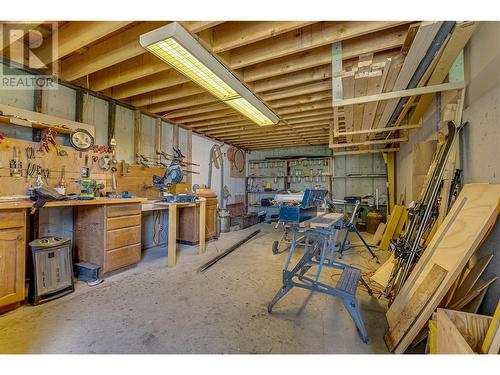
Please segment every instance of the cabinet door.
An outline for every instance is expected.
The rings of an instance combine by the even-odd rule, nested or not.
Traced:
[[[0,230],[0,307],[24,300],[25,278],[25,230],[22,226],[21,228],[6,229]]]

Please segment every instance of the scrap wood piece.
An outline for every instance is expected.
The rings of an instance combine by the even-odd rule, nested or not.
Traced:
[[[434,294],[445,277],[448,271],[442,267],[436,264],[434,264],[430,271],[426,276],[408,301],[399,315],[397,321],[389,328],[384,336],[386,344],[390,351],[393,351],[399,342],[411,325],[415,319],[420,313]]]
[[[389,280],[392,270],[394,266],[394,262],[395,258],[393,253],[392,252],[390,256],[387,260],[387,261],[378,268],[373,275],[370,276],[370,279],[383,287],[385,287],[387,284]]]
[[[429,336],[428,340],[429,346],[429,354],[437,354],[437,322],[438,321],[430,319],[432,320],[429,320]]]
[[[466,184],[460,194],[452,209],[415,266],[404,286],[394,300],[386,315],[390,327],[392,327],[398,316],[421,282],[435,263],[448,270],[447,275],[420,315],[416,319],[395,350],[399,354],[405,351],[436,309],[471,256],[477,249],[479,244],[496,220],[500,209],[500,184]]]
[[[368,73],[368,79],[367,86],[366,95],[371,95],[380,93],[381,89],[383,74],[381,70],[379,70]],[[376,113],[378,102],[372,102],[365,104],[361,126],[361,130],[367,130],[371,129]],[[366,141],[368,138],[368,134],[361,134],[359,137],[360,141]]]
[[[498,279],[496,275],[493,275],[483,281],[479,281],[469,293],[455,302],[449,305],[450,309],[460,310],[462,309],[476,298],[486,289],[494,282]]]
[[[479,278],[481,276],[493,257],[493,253],[485,256],[478,260],[478,261],[475,265],[468,273],[461,284],[459,285],[450,301],[447,305],[452,305],[458,301],[463,298],[473,289]]]
[[[486,287],[482,292],[463,308],[461,310],[465,312],[473,313],[477,313],[483,301],[488,290]]]
[[[429,85],[442,83],[445,79],[450,69],[462,50],[464,48],[478,24],[478,22],[457,22],[452,32],[449,40],[444,49],[433,73],[429,79],[428,83]],[[422,116],[429,105],[433,97],[433,94],[428,94],[421,97],[411,117],[410,121],[418,121]]]
[[[442,26],[443,22],[439,21],[440,22],[423,22],[417,32],[415,38],[405,59],[403,65],[392,90],[397,91],[406,89],[418,67],[420,63],[424,58],[435,37]],[[387,102],[382,115],[379,126],[384,127],[391,125],[388,123],[399,102],[399,99],[392,99]]]
[[[481,347],[481,352],[491,354],[498,354],[500,347],[500,301],[499,301],[496,308],[494,315],[490,324],[487,331],[485,338]]]
[[[437,309],[437,333],[436,348],[438,354],[474,354],[474,352],[457,328],[447,315],[444,309]]]
[[[364,73],[359,73],[355,75],[355,79],[354,88],[355,97],[363,97],[367,95],[368,81],[368,72]],[[363,130],[361,129],[365,107],[365,104],[355,104],[353,107],[353,131]],[[357,142],[361,141],[359,135],[354,135],[351,141]]]
[[[388,250],[389,244],[398,226],[403,213],[404,209],[407,209],[403,206],[395,205],[393,212],[387,224],[386,229],[382,237],[379,249],[384,250]]]
[[[408,211],[406,207],[404,205],[403,207],[403,211],[397,225],[392,238],[395,239],[397,239],[402,232],[408,219]]]
[[[484,315],[475,314],[447,309],[442,309],[453,323],[461,334],[470,347],[475,352],[479,352],[482,344],[486,336],[488,328],[492,320],[492,317]]]
[[[377,246],[380,242],[386,227],[386,223],[381,222],[377,228],[377,229],[372,238],[371,245],[372,246]]]

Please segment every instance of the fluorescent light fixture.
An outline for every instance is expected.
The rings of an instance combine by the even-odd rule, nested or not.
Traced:
[[[202,87],[222,101],[247,117],[260,126],[273,125],[279,121],[279,117],[263,103],[244,85],[219,61],[202,46],[196,39],[176,21],[167,25],[144,34],[140,36],[140,44],[149,51]]]

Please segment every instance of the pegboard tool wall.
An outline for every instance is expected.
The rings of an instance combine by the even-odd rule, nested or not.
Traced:
[[[26,195],[29,187],[33,185],[36,177],[35,175],[26,177],[26,170],[28,163],[26,152],[26,147],[33,147],[35,151],[35,158],[32,162],[39,165],[43,168],[48,168],[50,172],[47,181],[43,178],[43,183],[51,187],[56,187],[61,177],[61,169],[65,165],[65,177],[67,184],[66,194],[75,193],[79,193],[81,189],[81,185],[72,180],[80,178],[80,169],[85,166],[85,155],[88,154],[88,167],[90,170],[90,177],[94,179],[99,183],[105,183],[105,188],[103,193],[111,189],[111,172],[102,170],[97,163],[92,161],[92,156],[101,156],[106,155],[91,152],[81,153],[70,146],[63,146],[59,145],[58,149],[63,150],[67,152],[67,156],[59,156],[52,145],[49,152],[38,152],[40,146],[40,142],[34,142],[16,138],[6,137],[0,144],[0,196],[22,195]],[[14,158],[14,147],[16,146],[19,159],[22,163],[22,177],[16,177],[10,176],[9,162]],[[13,125],[6,125],[2,124],[0,131],[2,132]],[[27,129],[31,131],[35,130]]]

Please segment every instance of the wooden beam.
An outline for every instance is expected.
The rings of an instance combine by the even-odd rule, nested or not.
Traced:
[[[391,127],[374,129],[355,131],[350,131],[340,132],[336,135],[340,137],[343,136],[361,134],[374,134],[386,132],[392,132],[398,130],[402,130],[417,129],[422,127],[422,124],[412,124],[410,125],[404,125],[395,127]]]
[[[74,52],[81,49],[94,42],[132,23],[131,21],[70,21],[59,28],[57,32],[57,39],[58,49],[56,55],[52,49],[52,37],[46,41],[39,51],[37,51],[37,56],[46,63],[52,63],[57,59],[61,59]]]
[[[191,32],[194,33],[198,33],[224,23],[224,21],[181,21],[181,24]]]
[[[427,85],[434,85],[442,83],[445,79],[450,69],[458,56],[467,43],[478,24],[478,22],[462,22],[456,24],[453,30],[450,38],[444,49],[435,69],[429,79]],[[421,97],[411,116],[410,122],[416,122],[420,119],[430,103],[433,96],[432,94],[428,94]]]
[[[323,46],[335,42],[357,37],[400,25],[405,22],[383,21],[348,21],[344,22],[319,22],[303,28],[298,32],[293,31],[270,39],[235,49],[230,52],[230,56],[229,63],[232,69],[236,69],[285,56],[310,49]]]
[[[232,49],[253,43],[301,28],[314,23],[314,21],[235,21],[233,22],[227,22],[212,29],[213,35],[212,48],[213,52],[218,53],[224,52]]]
[[[365,96],[351,99],[347,99],[334,102],[333,107],[338,107],[357,104],[374,102],[376,101],[389,100],[397,98],[408,97],[417,95],[421,95],[431,93],[455,90],[463,89],[465,86],[465,82],[459,82],[455,83],[447,83],[436,85],[421,87],[410,89]]]
[[[191,130],[187,130],[187,143],[186,160],[188,163],[192,163],[192,141],[193,131]],[[186,180],[187,183],[190,187],[192,183],[192,175],[191,173],[187,173]],[[205,228],[205,224],[204,222],[202,227],[200,223],[200,228]],[[205,208],[204,200],[203,203],[203,212]],[[200,205],[200,210],[202,210],[202,208]],[[203,215],[204,217],[204,212]]]
[[[131,58],[91,74],[89,77],[89,89],[96,91],[102,91],[111,87],[116,86],[161,72],[171,69],[168,64],[161,60],[151,53],[147,52]]]
[[[424,58],[435,37],[443,24],[442,20],[437,22],[423,22],[417,32],[415,38],[405,59],[400,71],[392,89],[397,91],[406,89],[418,67],[420,63]],[[387,102],[377,127],[385,127],[393,124],[388,124],[391,117],[399,102],[400,101],[395,99]]]
[[[144,108],[147,110],[154,113],[159,113],[170,112],[186,108],[192,107],[196,107],[210,103],[221,103],[221,101],[213,96],[212,94],[203,92],[204,93],[197,94],[187,97],[172,100],[147,106]],[[165,115],[169,118],[169,113]]]
[[[354,151],[348,151],[334,152],[334,156],[352,155],[367,154],[379,153],[386,152],[391,153],[399,151],[399,148],[383,148],[381,149],[370,149]]]
[[[226,104],[220,101],[216,101],[215,103],[201,104],[197,106],[168,113],[165,115],[169,118],[176,119],[177,122],[184,123],[184,122],[181,118],[185,118],[190,117],[194,115],[208,115],[212,114],[216,112],[224,111],[228,110],[228,113],[235,113],[237,112]]]
[[[144,33],[148,32],[166,24],[168,22],[157,22],[150,21],[143,22],[118,34],[104,40],[88,48],[84,54],[76,54],[64,59],[61,63],[61,78],[66,81],[72,81],[125,60],[144,53],[144,49],[139,42],[139,36]]]
[[[374,145],[387,144],[403,142],[407,142],[409,138],[405,137],[401,137],[399,138],[392,138],[380,140],[375,140],[358,142],[354,143],[334,143],[329,147],[333,149],[350,147],[361,146]]]
[[[330,43],[324,46],[295,54],[257,64],[243,69],[243,79],[247,82],[251,82],[315,67],[331,64],[331,50]],[[361,55],[368,52],[377,53],[384,59],[399,52],[393,51],[402,45],[405,39],[408,27],[407,25],[402,25],[397,27],[382,31],[374,34],[370,34],[360,37],[343,41],[343,59],[344,63],[348,62],[352,59],[356,59]],[[389,51],[389,55],[385,56],[385,52]]]
[[[331,98],[331,91],[323,91],[307,95],[301,96],[282,99],[267,103],[273,110],[277,110],[281,108],[294,107],[299,106],[297,105],[312,103],[325,100]]]
[[[205,92],[201,87],[196,84],[192,82],[187,82],[170,88],[162,89],[152,92],[131,98],[130,102],[133,106],[140,107],[145,107],[154,104],[172,100],[181,98]]]
[[[271,92],[262,95],[263,100],[270,102],[281,99],[311,94],[323,91],[331,90],[332,86],[330,80],[326,80],[306,85],[301,85]]]
[[[155,156],[156,162],[158,165],[161,160],[161,155],[158,153],[161,151],[162,135],[162,122],[161,118],[157,118],[155,121]]]
[[[140,111],[136,110],[134,114],[134,158],[136,161],[140,159],[138,157],[141,153],[141,145],[142,123],[142,115]]]
[[[112,88],[111,94],[114,99],[122,99],[146,93],[156,90],[163,89],[184,83],[191,82],[187,77],[173,69],[169,69],[155,74],[149,75],[147,77],[129,82]]]

